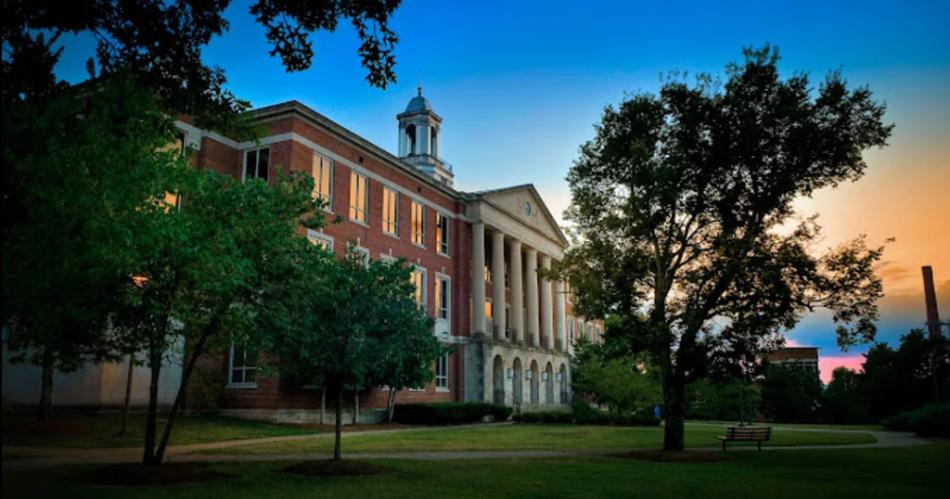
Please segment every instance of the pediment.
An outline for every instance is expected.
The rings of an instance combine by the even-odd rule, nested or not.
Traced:
[[[562,246],[566,246],[568,242],[553,216],[534,186],[530,184],[476,193],[480,198],[508,216],[529,227]]]

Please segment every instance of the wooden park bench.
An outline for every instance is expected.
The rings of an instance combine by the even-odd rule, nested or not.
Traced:
[[[771,427],[727,427],[725,436],[717,436],[716,438],[722,441],[722,450],[726,452],[726,443],[730,441],[753,441],[757,442],[758,448],[761,451],[763,441],[769,441],[771,437]]]

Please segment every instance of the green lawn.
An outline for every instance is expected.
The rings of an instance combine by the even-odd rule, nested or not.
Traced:
[[[766,452],[735,452],[731,461],[712,463],[658,463],[608,458],[581,458],[433,461],[373,461],[392,469],[391,474],[349,477],[309,477],[286,474],[278,471],[290,463],[234,463],[214,465],[216,470],[231,476],[217,481],[142,488],[86,485],[63,481],[62,477],[77,470],[71,467],[41,473],[3,472],[3,497],[133,498],[227,497],[231,499],[270,497],[315,497],[394,498],[401,497],[510,498],[576,498],[580,497],[741,499],[746,498],[793,499],[855,498],[942,498],[950,488],[950,475],[945,471],[950,458],[950,442],[919,447],[894,449],[830,450],[809,450]]]
[[[72,414],[53,417],[45,423],[36,423],[33,413],[4,413],[2,420],[2,439],[4,445],[19,446],[48,446],[78,448],[103,448],[143,446],[145,415],[132,415],[130,421],[130,435],[118,436],[121,425],[121,416],[117,414],[90,415]],[[258,422],[213,415],[191,415],[177,417],[170,443],[177,445],[228,440],[315,433],[316,430]],[[159,432],[164,428],[165,418],[159,417]]]
[[[660,448],[663,438],[662,427],[631,427],[518,424],[514,425],[473,428],[451,428],[372,435],[344,435],[343,448],[345,453],[421,451],[487,450],[564,450],[599,449]],[[332,452],[332,438],[311,439],[260,444],[205,451],[214,454],[232,454],[241,453],[254,454]],[[876,440],[868,434],[853,433],[775,431],[772,441],[765,445],[789,445],[872,443]],[[687,445],[691,447],[707,447],[719,445],[714,436],[723,434],[723,429],[710,426],[688,425],[686,431]]]

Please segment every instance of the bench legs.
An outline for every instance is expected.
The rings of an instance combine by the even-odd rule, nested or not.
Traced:
[[[762,441],[760,440],[757,442],[758,446],[758,450],[761,451],[762,449]]]

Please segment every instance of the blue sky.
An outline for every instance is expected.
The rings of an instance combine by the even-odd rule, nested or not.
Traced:
[[[940,303],[945,316],[950,315],[950,202],[939,200],[950,188],[950,2],[568,2],[449,2],[406,0],[396,13],[391,26],[402,38],[396,51],[398,83],[383,91],[367,86],[356,52],[358,41],[351,28],[342,23],[335,34],[321,33],[314,38],[316,57],[310,70],[286,75],[278,60],[268,56],[263,31],[248,14],[248,2],[235,2],[226,12],[232,28],[205,49],[206,60],[225,69],[232,92],[258,106],[296,99],[392,152],[396,147],[396,114],[402,110],[419,83],[443,119],[442,153],[455,167],[457,188],[472,190],[529,182],[534,183],[557,215],[569,204],[569,191],[564,177],[581,143],[590,138],[603,106],[621,100],[627,92],[656,90],[661,73],[672,70],[721,72],[724,65],[741,57],[741,47],[769,42],[781,48],[783,71],[809,71],[817,83],[828,70],[840,68],[851,83],[866,84],[889,105],[888,119],[898,124],[890,148],[869,153],[868,177],[857,184],[802,201],[802,210],[823,213],[830,245],[864,231],[874,241],[898,237],[889,248],[886,289],[895,305],[883,316],[881,339],[893,341],[910,326],[923,323],[923,305],[918,305],[920,265],[932,264],[944,292]],[[68,81],[83,79],[92,42],[82,37],[70,39],[58,70]],[[791,337],[833,351],[832,325],[819,315],[804,321]],[[940,213],[944,223],[934,223],[934,213]]]

